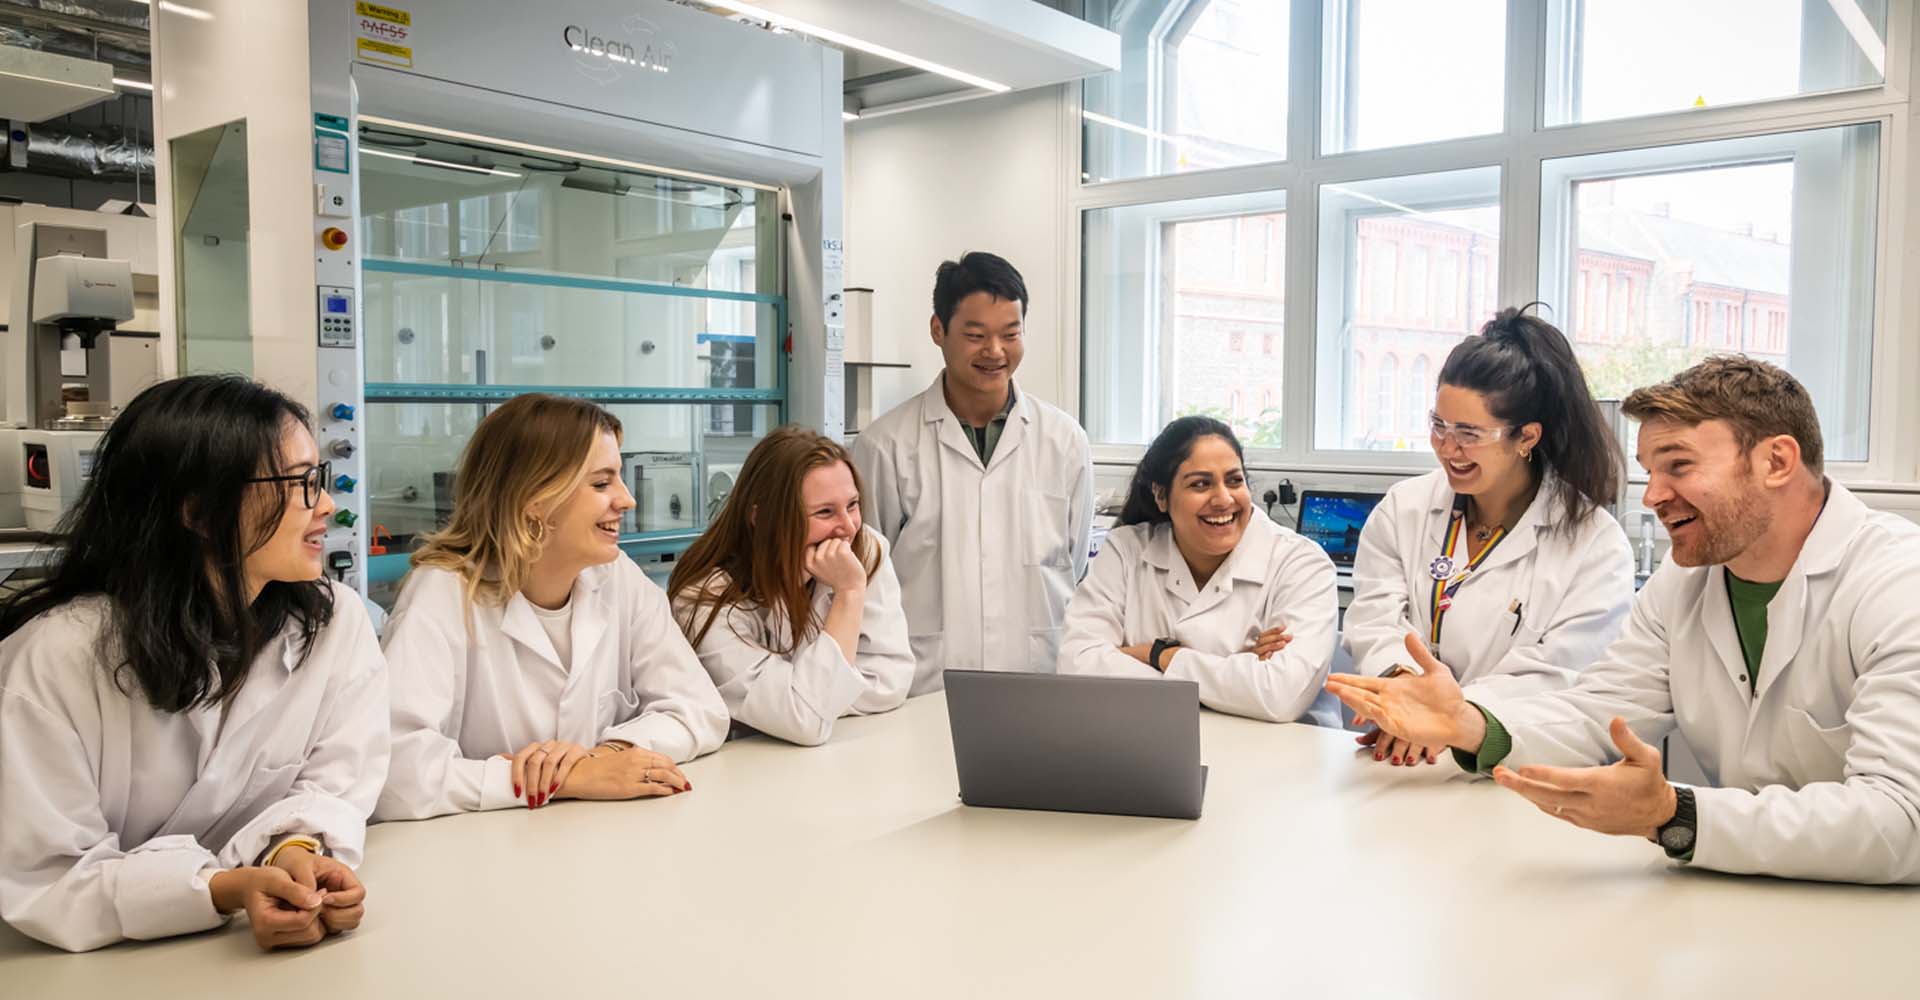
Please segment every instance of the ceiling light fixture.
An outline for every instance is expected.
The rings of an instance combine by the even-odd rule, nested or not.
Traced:
[[[409,132],[539,154],[560,159],[585,161],[590,166],[596,163],[632,169],[647,173],[665,175],[727,186],[746,187],[773,193],[780,189],[772,185],[592,154],[444,128],[361,113],[358,122]]]
[[[499,176],[518,179],[525,175],[495,167],[466,164],[409,154],[401,154],[368,147],[363,144],[360,151],[364,155],[370,155],[397,160],[413,164],[432,166],[485,175]]]
[[[724,0],[705,0],[709,5],[764,21],[770,25],[809,35],[833,43],[862,51],[996,93],[1011,91],[1009,86],[928,60],[906,54],[897,50],[751,5]]]

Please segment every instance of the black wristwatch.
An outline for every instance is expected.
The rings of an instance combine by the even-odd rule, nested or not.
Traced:
[[[1695,798],[1692,788],[1674,785],[1676,808],[1673,818],[1658,829],[1656,836],[1658,842],[1670,859],[1685,860],[1694,852],[1697,830]]]
[[[1169,638],[1156,638],[1150,648],[1150,666],[1164,674],[1166,668],[1161,666],[1161,656],[1166,650],[1180,647],[1181,643],[1177,639]]]

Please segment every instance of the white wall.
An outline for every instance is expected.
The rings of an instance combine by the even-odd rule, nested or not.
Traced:
[[[300,400],[315,401],[315,252],[311,102],[309,92],[306,3],[260,3],[255,0],[196,0],[189,15],[169,5],[153,6],[156,160],[161,195],[158,199],[160,273],[175,274],[177,224],[171,192],[171,139],[240,119],[247,122],[249,285],[248,333],[252,341],[253,375]],[[175,336],[178,317],[175,286],[171,278],[160,283],[160,320],[164,342]]]
[[[1009,259],[1025,278],[1030,296],[1026,356],[1015,378],[1024,390],[1077,413],[1077,374],[1062,363],[1078,332],[1065,329],[1066,296],[1077,294],[1078,266],[1066,258],[1064,192],[1075,157],[1062,118],[1063,87],[1048,87],[919,111],[847,123],[846,140],[847,286],[874,288],[874,360],[911,362],[912,369],[875,372],[875,413],[880,413],[926,387],[941,367],[941,356],[927,335],[934,272],[939,263],[971,250],[991,251]]]

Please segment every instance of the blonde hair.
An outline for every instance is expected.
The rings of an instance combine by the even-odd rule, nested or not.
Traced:
[[[462,451],[453,484],[454,511],[446,527],[427,536],[412,556],[410,566],[447,569],[462,576],[468,601],[502,605],[519,591],[529,571],[543,554],[548,524],[531,512],[549,513],[577,489],[586,476],[588,456],[599,433],[622,437],[622,423],[604,408],[587,401],[538,393],[517,396],[484,417]]]

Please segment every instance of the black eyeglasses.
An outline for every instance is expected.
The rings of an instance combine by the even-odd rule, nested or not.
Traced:
[[[325,491],[331,476],[330,462],[323,461],[306,472],[299,474],[265,477],[258,477],[246,480],[251,483],[300,482],[302,487],[302,501],[309,510],[315,507],[319,498]]]

